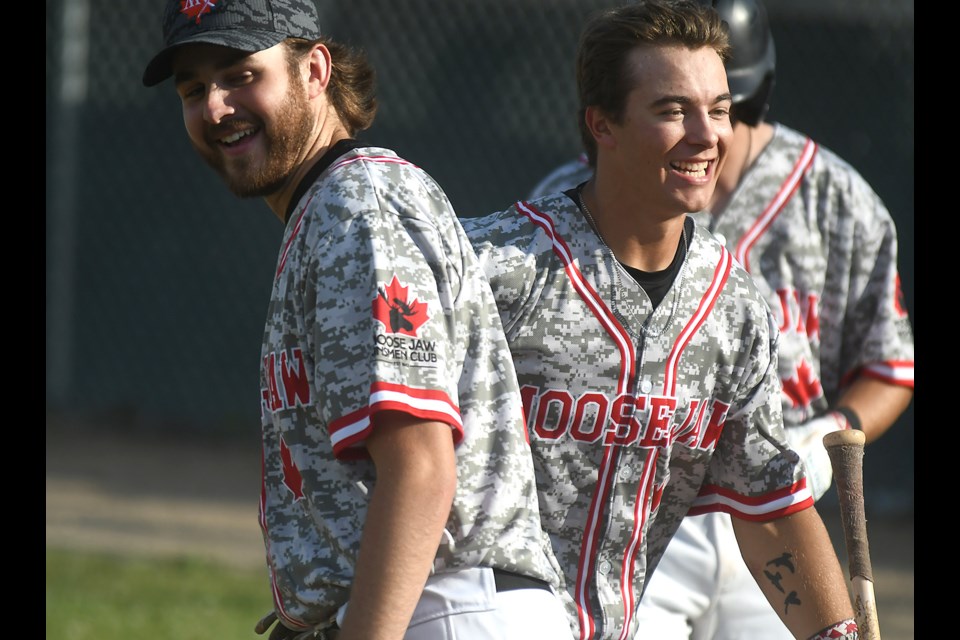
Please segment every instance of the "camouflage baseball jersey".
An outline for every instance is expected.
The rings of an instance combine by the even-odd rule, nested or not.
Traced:
[[[685,226],[690,245],[681,273],[654,312],[645,293],[611,255],[568,194],[557,193],[529,202],[518,202],[506,211],[463,221],[493,287],[521,385],[538,478],[542,518],[565,574],[573,637],[613,639],[632,636],[636,627],[633,613],[647,579],[686,513],[728,512],[752,520],[772,519],[808,508],[813,503],[797,454],[785,446],[776,365],[777,328],[753,281],[719,242],[690,219]]]
[[[433,567],[434,573],[478,566],[498,567],[560,585],[558,567],[539,519],[533,467],[515,374],[492,295],[472,249],[443,191],[426,173],[386,149],[351,144],[334,146],[301,186],[311,183],[288,216],[267,316],[261,363],[263,477],[260,516],[277,613],[293,628],[327,622],[348,599],[370,495],[376,484],[375,468],[364,447],[374,413],[390,409],[449,424],[456,446],[459,485]]]
[[[724,240],[736,258],[750,272],[775,315],[781,334],[778,356],[785,426],[798,425],[825,412],[836,402],[846,384],[859,374],[914,388],[914,344],[911,324],[903,302],[897,263],[898,246],[895,223],[881,199],[854,168],[830,150],[782,124],[774,123],[775,135],[748,170],[724,210],[717,214],[700,212],[692,216]],[[531,193],[532,198],[576,186],[593,175],[584,154],[551,172]]]
[[[774,137],[745,174],[724,211],[715,215],[699,213],[699,220],[724,239],[736,258],[754,278],[774,313],[780,329],[779,370],[783,388],[784,424],[796,425],[827,411],[853,377],[862,375],[913,388],[914,378],[914,345],[910,321],[903,303],[897,264],[897,237],[894,221],[881,200],[861,176],[843,159],[792,129],[776,123]]]

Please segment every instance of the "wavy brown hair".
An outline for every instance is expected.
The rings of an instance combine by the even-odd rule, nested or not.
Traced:
[[[628,61],[629,54],[638,47],[680,45],[693,49],[710,47],[717,51],[723,61],[727,60],[730,48],[725,25],[713,8],[689,0],[646,0],[600,12],[590,19],[581,33],[576,60],[576,76],[579,102],[578,122],[582,143],[587,154],[590,166],[596,166],[596,142],[585,123],[585,111],[589,106],[597,107],[615,122],[621,122],[629,93],[636,87],[636,80],[631,76]]]
[[[368,129],[374,121],[378,105],[376,94],[376,74],[364,52],[326,38],[314,41],[291,38],[286,40],[287,61],[292,74],[296,74],[298,66],[304,55],[316,44],[324,44],[330,52],[332,61],[332,75],[326,91],[331,103],[352,138],[358,132]]]

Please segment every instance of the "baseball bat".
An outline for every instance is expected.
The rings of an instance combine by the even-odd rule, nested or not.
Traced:
[[[864,503],[862,465],[865,437],[862,431],[850,429],[828,433],[823,438],[823,444],[830,458],[838,494],[841,519],[848,559],[848,566],[854,600],[854,612],[861,640],[881,640],[866,527]]]

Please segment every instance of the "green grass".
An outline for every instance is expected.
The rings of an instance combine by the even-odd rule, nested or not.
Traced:
[[[129,640],[133,638],[156,640],[265,639],[253,631],[254,623],[272,608],[266,571],[234,569],[196,559],[165,559],[121,557],[106,554],[46,549],[46,637],[76,640]]]

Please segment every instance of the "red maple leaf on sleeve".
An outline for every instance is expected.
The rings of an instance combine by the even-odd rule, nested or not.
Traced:
[[[409,287],[401,285],[395,274],[389,285],[379,287],[377,296],[373,300],[372,307],[373,317],[384,325],[390,333],[396,333],[416,337],[418,329],[428,320],[427,305],[419,302],[416,298],[410,299]]]

